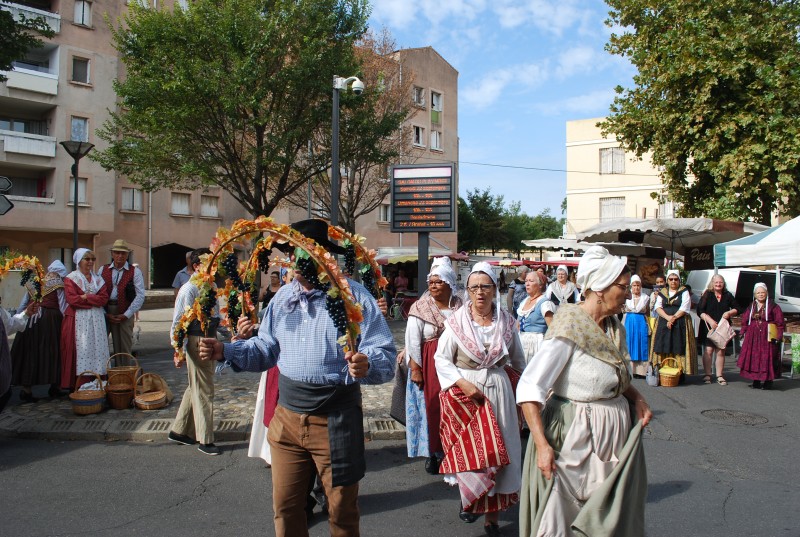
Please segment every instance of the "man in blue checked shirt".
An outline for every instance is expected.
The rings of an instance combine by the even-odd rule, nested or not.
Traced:
[[[267,431],[272,457],[274,524],[277,537],[308,536],[305,507],[309,480],[318,468],[328,499],[329,527],[332,537],[359,537],[358,484],[365,472],[363,417],[360,384],[381,384],[393,379],[396,351],[391,332],[374,298],[364,287],[353,281],[348,281],[357,301],[363,306],[363,318],[357,352],[344,353],[337,343],[337,332],[325,308],[325,294],[309,285],[299,274],[292,283],[281,288],[270,303],[256,337],[228,344],[209,338],[201,340],[201,358],[229,362],[235,371],[265,371],[278,363],[280,369],[278,406]],[[328,240],[327,225],[323,220],[306,220],[292,225],[295,229],[333,253],[344,254],[344,249]]]

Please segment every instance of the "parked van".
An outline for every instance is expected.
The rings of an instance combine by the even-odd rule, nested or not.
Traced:
[[[727,288],[735,297],[738,304],[743,308],[752,303],[753,299],[753,288],[758,281],[767,284],[769,297],[779,305],[784,313],[800,314],[800,270],[781,269],[764,271],[760,270],[731,268],[729,269],[719,269],[719,273],[725,280]],[[695,310],[702,294],[709,286],[714,274],[714,270],[698,270],[689,273],[686,284],[690,286],[692,291],[692,305]]]

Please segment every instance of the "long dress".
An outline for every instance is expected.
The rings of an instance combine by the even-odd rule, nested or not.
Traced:
[[[579,535],[601,537],[644,535],[644,512],[647,489],[644,451],[641,445],[641,422],[633,426],[630,406],[622,393],[630,383],[624,330],[616,317],[606,318],[604,330],[577,306],[562,306],[555,315],[536,360],[529,363],[522,375],[517,390],[517,403],[535,402],[543,405],[542,418],[545,435],[556,456],[554,477],[547,481],[538,467],[535,443],[528,441],[523,470],[523,484],[520,503],[520,537],[571,537]]]
[[[649,358],[649,326],[647,318],[649,315],[649,300],[646,295],[642,294],[638,297],[632,297],[626,300],[624,324],[626,333],[626,340],[634,374],[643,375],[646,373],[646,363]]]
[[[656,298],[656,309],[661,308],[669,315],[673,315],[680,310],[686,313],[676,320],[671,329],[667,327],[667,320],[659,316],[651,343],[650,361],[655,365],[660,365],[662,361],[668,358],[673,358],[677,360],[683,372],[687,375],[697,374],[697,355],[696,342],[692,320],[689,314],[691,304],[689,292],[682,286],[677,291],[673,292],[665,288],[660,290]]]
[[[513,371],[521,371],[525,365],[525,359],[512,316],[505,310],[495,308],[495,318],[490,326],[481,327],[471,319],[469,302],[448,318],[445,330],[440,338],[435,358],[435,364],[441,387],[442,415],[441,433],[445,457],[440,468],[449,484],[459,486],[463,511],[477,514],[503,510],[518,502],[521,479],[521,464],[522,460],[519,416],[515,402],[514,387],[506,365]],[[477,409],[454,384],[462,378],[476,385],[484,394],[486,402]],[[452,425],[467,415],[473,418],[460,429]],[[490,448],[497,448],[497,453],[490,452]]]
[[[780,375],[780,343],[782,339],[785,326],[784,319],[781,308],[773,302],[768,301],[765,306],[759,307],[757,301],[743,312],[741,331],[744,336],[741,352],[737,361],[737,365],[741,370],[740,375],[744,378],[755,381],[771,381]],[[777,326],[777,342],[768,341],[768,326],[771,322]]]
[[[74,388],[76,376],[82,372],[91,371],[105,376],[109,353],[108,337],[106,329],[104,306],[108,300],[109,292],[102,279],[97,274],[93,275],[90,282],[80,271],[73,271],[64,279],[64,290],[68,306],[64,314],[61,337],[61,387],[67,389]],[[81,298],[85,294],[87,298]]]
[[[43,384],[56,385],[60,383],[60,343],[63,314],[67,307],[63,289],[63,281],[58,274],[48,273],[45,278],[39,312],[30,318],[26,330],[17,335],[11,348],[12,368],[12,384],[24,386],[43,385]],[[19,309],[23,310],[26,306],[30,296],[29,292],[24,297]]]
[[[533,358],[542,342],[548,326],[544,315],[556,312],[556,305],[543,294],[538,297],[533,305],[524,310],[527,300],[521,303],[517,311],[517,316],[520,326],[520,337],[527,364]]]
[[[442,444],[439,433],[441,411],[439,398],[440,386],[436,371],[434,358],[438,345],[439,338],[443,331],[446,319],[453,313],[451,309],[440,310],[431,296],[425,295],[411,306],[405,333],[405,357],[407,366],[411,359],[422,368],[423,382],[422,389],[408,377],[406,385],[406,431],[407,451],[409,457],[430,457],[442,453]]]
[[[710,316],[717,324],[721,319],[723,314],[728,311],[734,309],[739,310],[734,297],[729,291],[724,291],[719,301],[713,290],[706,290],[703,294],[697,307],[697,314],[700,318],[704,313]],[[705,322],[701,319],[698,326],[698,333],[697,342],[703,345],[708,345],[707,341],[708,327]]]

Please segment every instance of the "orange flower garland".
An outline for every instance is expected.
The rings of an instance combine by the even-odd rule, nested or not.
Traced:
[[[0,279],[7,273],[12,270],[23,270],[23,276],[20,285],[24,285],[28,281],[32,281],[35,292],[33,298],[34,301],[39,301],[42,297],[41,292],[45,274],[42,266],[37,257],[24,255],[17,252],[8,252],[0,258]]]

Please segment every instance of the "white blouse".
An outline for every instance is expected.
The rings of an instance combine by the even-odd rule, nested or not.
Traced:
[[[428,323],[417,317],[413,316],[409,316],[407,322],[404,340],[405,342],[405,364],[409,365],[409,359],[413,359],[417,364],[422,365],[422,348],[424,341],[431,339],[436,335],[436,327],[432,324]],[[446,307],[446,309],[440,309],[440,311],[445,318],[449,318],[454,311]]]
[[[681,304],[679,310],[689,313],[691,309],[691,302],[690,293],[686,290],[684,290],[681,299]],[[660,292],[656,295],[656,299],[654,309],[663,308],[663,297]],[[671,297],[675,295],[677,291],[669,291],[669,296]]]

